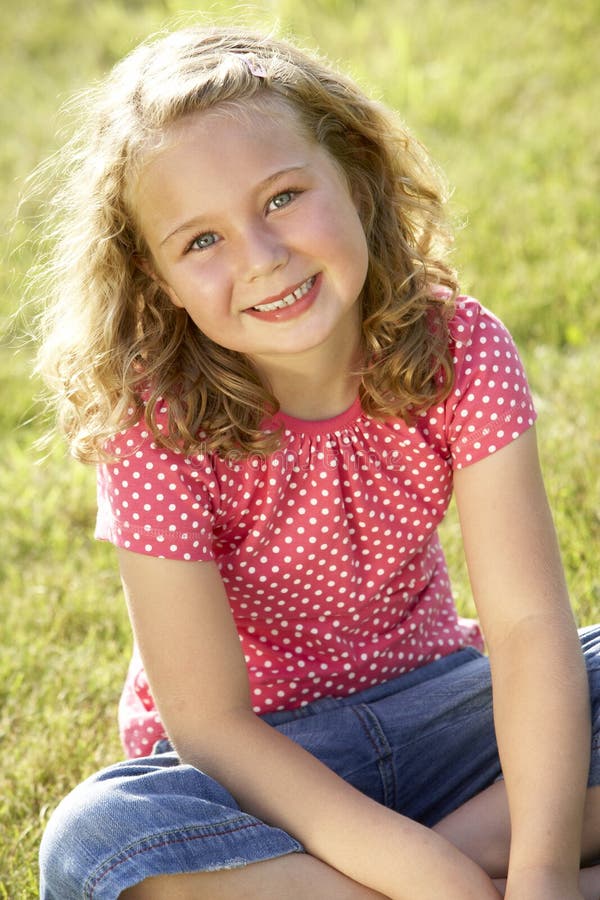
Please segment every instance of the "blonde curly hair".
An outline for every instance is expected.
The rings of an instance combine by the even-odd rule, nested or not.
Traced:
[[[343,169],[357,202],[369,250],[368,273],[361,297],[363,364],[360,391],[363,409],[372,416],[410,418],[448,395],[453,381],[447,329],[458,284],[447,259],[451,236],[444,217],[445,183],[422,146],[384,106],[370,99],[350,80],[316,57],[283,40],[241,29],[190,27],[145,42],[114,68],[104,82],[79,97],[85,115],[81,128],[56,159],[63,182],[52,201],[51,254],[40,268],[45,305],[38,367],[53,390],[59,422],[76,457],[89,463],[101,459],[109,437],[143,416],[159,444],[191,454],[201,446],[215,452],[272,452],[278,446],[279,434],[260,429],[266,413],[275,413],[279,407],[248,358],[211,342],[135,261],[147,253],[129,198],[149,147],[179,118],[223,104],[244,104],[268,93],[294,110],[307,134],[327,150]],[[165,432],[156,427],[158,400],[166,400],[169,419]]]

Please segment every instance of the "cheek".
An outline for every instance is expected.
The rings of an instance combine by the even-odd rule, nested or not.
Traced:
[[[228,285],[217,278],[197,275],[190,276],[188,272],[184,278],[180,276],[172,282],[170,289],[172,302],[186,310],[189,317],[200,331],[217,344],[237,350],[237,346],[231,346],[228,342],[229,336],[235,341],[236,330],[231,311],[231,293]]]
[[[346,261],[349,277],[359,280],[361,288],[366,277],[369,261],[368,245],[362,224],[355,209],[348,213],[345,223],[345,227],[338,232],[338,241],[341,248],[341,255]]]
[[[176,305],[186,309],[194,320],[199,317],[218,317],[220,313],[225,307],[228,294],[228,287],[224,280],[208,267],[204,266],[200,269],[191,265],[184,271],[172,272],[166,290],[172,302]]]
[[[174,288],[163,282],[159,284],[163,291],[175,307],[183,309],[187,308],[184,300],[181,299],[179,295]]]
[[[316,253],[329,256],[331,261],[354,270],[361,265],[368,255],[366,240],[363,227],[353,206],[344,212],[337,210],[333,212],[326,210],[316,219],[316,225],[311,232],[310,239]]]

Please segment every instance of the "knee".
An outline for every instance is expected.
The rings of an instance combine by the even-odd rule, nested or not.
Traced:
[[[84,896],[84,886],[94,866],[94,830],[101,828],[96,793],[91,785],[84,783],[77,788],[62,801],[51,816],[42,838],[39,855],[40,881],[40,900],[81,900]]]
[[[175,753],[165,753],[158,756],[131,760],[111,766],[84,782],[61,802],[49,821],[40,848],[41,900],[81,900],[85,897],[98,896],[98,886],[102,883],[103,896],[118,896],[123,889],[156,872],[148,872],[144,858],[150,850],[155,848],[157,839],[166,833],[172,836],[175,830],[206,827],[209,831],[215,821],[221,825],[228,816],[238,822],[240,813],[236,802],[221,785],[191,766],[180,765]]]
[[[112,856],[124,837],[123,832],[127,817],[124,813],[120,787],[127,776],[145,772],[145,767],[139,765],[144,760],[137,760],[112,766],[87,779],[62,800],[50,818],[41,841],[39,856],[41,900],[78,900],[91,895],[91,886],[100,867]],[[138,762],[131,772],[129,767]]]

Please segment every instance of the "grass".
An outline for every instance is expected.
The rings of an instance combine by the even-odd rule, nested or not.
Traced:
[[[340,62],[371,92],[396,106],[445,169],[454,188],[454,212],[464,225],[458,232],[456,258],[465,286],[505,319],[519,343],[538,403],[541,452],[576,613],[581,624],[600,620],[599,512],[599,388],[600,262],[597,251],[599,144],[594,112],[600,104],[595,74],[600,14],[594,0],[504,0],[303,0],[267,0],[240,9],[229,3],[195,4],[209,17],[221,16],[280,27]],[[14,223],[14,212],[26,174],[58,145],[57,110],[71,93],[100,74],[142,37],[187,10],[178,0],[97,0],[93,4],[69,0],[20,0],[18,15],[4,4],[0,11],[0,181],[0,210],[5,227],[0,262],[0,516],[0,734],[4,763],[0,776],[0,900],[37,897],[37,848],[43,826],[58,799],[82,778],[121,755],[116,730],[116,704],[128,659],[130,635],[110,547],[92,541],[95,499],[93,471],[70,461],[58,440],[43,454],[34,446],[45,427],[38,386],[30,380],[30,349],[24,339],[27,318],[11,318],[22,305],[24,271],[36,256],[27,222]],[[472,610],[453,511],[443,530],[461,611]]]

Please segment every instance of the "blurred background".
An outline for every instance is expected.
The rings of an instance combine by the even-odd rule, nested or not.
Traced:
[[[576,616],[581,625],[600,620],[600,372],[599,135],[600,83],[598,71],[600,8],[594,0],[270,0],[247,4],[138,0],[17,0],[0,6],[0,678],[0,900],[37,897],[37,848],[44,823],[60,798],[82,778],[122,755],[116,729],[116,708],[130,648],[130,635],[111,548],[92,541],[95,507],[94,471],[70,460],[59,438],[42,451],[35,444],[48,428],[39,387],[31,377],[32,346],[27,338],[36,309],[34,297],[25,301],[25,273],[36,258],[34,220],[39,211],[31,200],[15,215],[29,173],[67,138],[59,110],[71,95],[98,77],[142,38],[172,22],[224,22],[271,27],[328,56],[356,78],[367,92],[395,107],[445,171],[453,188],[452,213],[458,225],[455,258],[463,287],[505,319],[521,350],[540,414],[538,429],[547,487],[556,520]],[[457,522],[453,511],[443,531],[460,610],[467,615],[473,611],[461,556]]]

